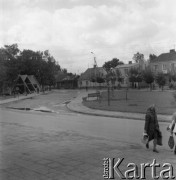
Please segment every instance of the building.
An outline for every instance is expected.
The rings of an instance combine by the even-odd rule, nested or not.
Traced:
[[[156,58],[150,61],[150,67],[152,71],[155,75],[158,73],[165,73],[163,74],[168,75],[170,73],[175,71],[176,65],[176,53],[174,49],[171,49],[170,52],[166,53],[164,53],[160,55]]]
[[[18,93],[22,94],[27,93],[31,93],[35,92],[38,93],[41,89],[39,84],[37,80],[34,75],[18,75],[17,79],[15,81],[14,88],[13,86],[12,92],[14,92],[18,91]]]
[[[132,61],[128,61],[130,62],[128,64],[118,65],[115,69],[114,67],[114,71],[115,71],[117,75],[117,71],[118,71],[122,79],[122,81],[120,82],[120,86],[123,87],[131,87],[132,85],[130,81],[129,80],[129,74],[131,69],[133,69],[144,70],[147,66],[148,62],[143,59],[144,60],[139,60],[139,62],[137,63],[132,63]],[[138,86],[138,83],[135,83],[135,86]],[[119,83],[119,82],[116,82],[115,85],[118,83]]]
[[[78,87],[78,78],[77,77],[73,75],[71,76],[68,75],[62,79],[56,81],[56,85],[58,89],[74,89]]]
[[[56,88],[61,89],[74,89],[78,87],[78,76],[71,73],[66,73],[62,71],[59,71],[55,77],[56,81]]]
[[[89,68],[83,73],[81,75],[78,81],[78,87],[81,88],[87,88],[87,87],[91,88],[98,87],[102,86],[102,87],[106,86],[106,82],[104,80],[106,77],[107,72],[106,72],[104,68],[100,67],[98,67],[94,65],[94,67],[93,68]],[[96,80],[99,79],[103,81],[101,83],[97,83],[101,81],[96,82],[98,81]]]
[[[156,58],[150,61],[150,68],[155,76],[156,75],[159,73],[163,73],[165,75],[166,81],[166,85],[170,85],[171,80],[170,78],[170,74],[175,74],[176,72],[176,53],[175,49],[171,49],[168,53],[163,53]],[[157,85],[156,83],[155,81],[155,85]]]

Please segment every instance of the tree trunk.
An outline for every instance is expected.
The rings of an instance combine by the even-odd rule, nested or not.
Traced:
[[[150,82],[150,91],[152,91],[152,84]]]

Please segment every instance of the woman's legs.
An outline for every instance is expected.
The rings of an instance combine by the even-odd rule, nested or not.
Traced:
[[[176,135],[173,135],[174,139],[174,145],[175,143],[174,149],[174,153],[176,156]]]
[[[157,148],[156,150],[157,143],[157,139],[154,139],[153,142],[153,152],[159,153],[158,152]]]

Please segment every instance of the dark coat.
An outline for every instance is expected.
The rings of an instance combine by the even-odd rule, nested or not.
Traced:
[[[153,139],[157,139],[157,135],[159,131],[159,126],[156,113],[154,109],[150,108],[147,110],[147,112],[145,118],[145,124],[144,129],[149,136],[149,141]]]

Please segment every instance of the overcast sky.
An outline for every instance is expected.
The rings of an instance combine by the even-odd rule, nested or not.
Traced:
[[[93,65],[93,54],[90,53],[93,51],[97,59],[98,66],[102,66],[103,62],[110,60],[115,57],[126,63],[132,59],[134,53],[138,52],[143,53],[146,59],[151,52],[157,55],[163,52],[167,52],[176,45],[176,0],[0,0],[0,46],[7,44],[17,43],[20,49],[44,50],[48,49],[50,52],[63,68],[65,68],[74,73],[80,73]]]

